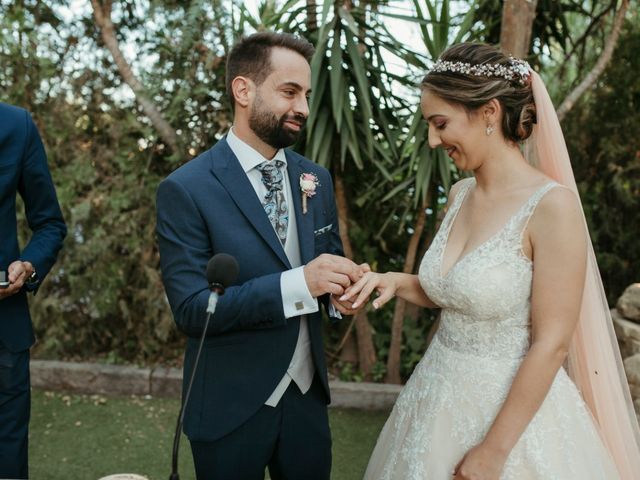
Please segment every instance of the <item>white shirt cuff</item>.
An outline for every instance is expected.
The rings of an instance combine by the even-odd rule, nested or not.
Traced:
[[[342,315],[341,314],[333,304],[334,303],[329,303],[328,313],[330,317],[336,318],[338,319],[342,319]]]
[[[316,313],[319,310],[317,298],[312,297],[305,280],[303,266],[283,272],[281,275],[280,280],[283,307],[285,318],[289,318],[306,314]]]

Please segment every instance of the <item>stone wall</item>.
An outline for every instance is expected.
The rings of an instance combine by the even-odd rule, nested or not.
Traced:
[[[635,283],[628,287],[618,301],[615,309],[611,309],[614,327],[618,340],[631,393],[636,411],[640,416],[640,283]]]

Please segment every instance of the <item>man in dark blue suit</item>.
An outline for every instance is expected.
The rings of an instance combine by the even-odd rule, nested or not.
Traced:
[[[58,203],[53,183],[48,168],[46,155],[38,132],[29,114],[23,109],[0,103],[0,283],[0,337],[0,478],[24,479],[28,477],[27,437],[30,411],[29,348],[35,341],[27,301],[27,292],[35,293],[54,263],[67,232]],[[16,218],[16,199],[18,192],[23,199],[28,225],[32,232],[31,239],[21,252],[18,244]]]
[[[326,406],[330,399],[322,338],[321,303],[333,317],[353,313],[349,305],[335,300],[366,268],[343,258],[330,173],[323,168],[286,148],[295,142],[307,119],[312,47],[307,41],[288,35],[263,32],[243,39],[231,50],[227,62],[227,91],[234,105],[234,127],[214,147],[172,173],[159,187],[157,199],[157,227],[163,281],[176,323],[188,337],[185,359],[185,383],[191,372],[209,296],[205,270],[210,256],[223,252],[234,256],[240,265],[238,281],[221,297],[209,328],[185,417],[185,432],[190,441],[198,479],[262,480],[267,467],[272,479],[328,480],[331,466],[331,442]]]

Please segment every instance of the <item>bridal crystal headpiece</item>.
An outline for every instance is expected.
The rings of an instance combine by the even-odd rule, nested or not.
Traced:
[[[432,69],[433,72],[451,72],[460,73],[468,75],[492,77],[500,77],[510,81],[516,81],[523,86],[530,82],[530,73],[531,67],[526,61],[510,57],[508,66],[488,63],[482,64],[472,64],[465,62],[454,62],[439,59],[434,65]]]

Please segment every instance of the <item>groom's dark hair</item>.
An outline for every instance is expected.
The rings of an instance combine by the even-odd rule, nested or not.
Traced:
[[[235,102],[231,86],[234,79],[240,75],[249,78],[257,85],[261,85],[272,71],[271,58],[271,49],[278,47],[287,49],[299,53],[309,64],[315,51],[313,45],[303,38],[295,36],[291,34],[270,32],[260,32],[242,38],[235,44],[229,53],[226,64],[226,90],[233,109]]]

